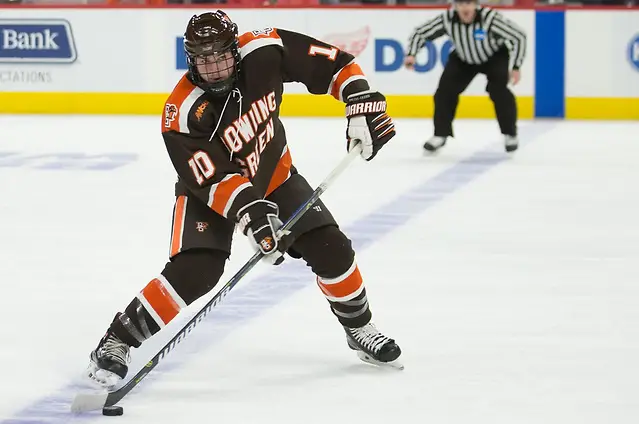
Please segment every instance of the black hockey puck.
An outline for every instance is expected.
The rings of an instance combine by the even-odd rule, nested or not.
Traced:
[[[102,414],[106,416],[119,416],[123,415],[123,408],[120,406],[107,406],[109,407],[104,407],[102,410]]]

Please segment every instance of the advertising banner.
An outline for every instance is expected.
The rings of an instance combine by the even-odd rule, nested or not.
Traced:
[[[283,15],[282,10],[269,20],[267,14],[256,19],[255,15],[240,9],[231,11],[231,18],[237,21],[243,31],[263,28],[260,24],[267,26],[278,26],[285,29],[300,31],[341,48],[353,54],[371,82],[376,88],[388,94],[409,95],[432,95],[436,89],[438,81],[453,44],[445,36],[432,43],[427,43],[417,56],[417,65],[415,71],[404,69],[403,63],[409,37],[416,27],[442,13],[444,9],[406,10],[394,10],[389,20],[389,12],[380,10],[341,10],[315,9]],[[527,11],[505,11],[504,14],[524,29],[528,36],[527,55],[522,71],[522,81],[514,90],[519,94],[530,96],[534,93],[534,13]],[[175,41],[177,66],[181,71],[186,66],[182,51],[181,24],[179,18],[173,31],[178,34]],[[486,79],[480,74],[466,91],[466,95],[485,95]],[[287,92],[307,92],[303,87],[288,87]]]
[[[208,9],[151,8],[87,9],[79,8],[4,9],[0,21],[0,102],[4,113],[158,113],[166,97],[186,70],[182,36],[189,18]],[[522,28],[527,35],[526,56],[519,85],[511,87],[517,97],[520,117],[544,116],[572,118],[631,119],[639,118],[639,10],[609,11],[567,10],[547,11],[499,9],[504,15]],[[446,36],[425,45],[418,54],[416,70],[404,69],[403,63],[409,37],[416,28],[446,9],[341,9],[321,8],[299,9],[231,9],[226,10],[242,32],[277,27],[304,33],[334,45],[353,54],[374,88],[386,94],[397,116],[413,117],[432,115],[432,97],[453,46]],[[336,116],[343,113],[341,106],[319,96],[298,96],[308,91],[299,83],[285,86],[288,108],[283,112],[301,116]],[[478,75],[462,95],[458,112],[463,117],[484,118],[492,116],[493,108],[486,94],[486,76]],[[546,44],[537,46],[537,38]]]
[[[639,10],[629,10],[624,12],[612,11],[576,11],[566,14],[566,97],[575,97],[639,98]]]
[[[189,18],[200,11],[196,9],[104,10],[56,9],[9,10],[3,12],[4,21],[0,21],[0,88],[5,91],[26,91],[162,93],[169,92],[184,71],[185,65],[182,43],[182,35]],[[258,13],[244,9],[230,9],[229,14],[238,24],[241,32],[273,26],[302,32],[336,45],[354,54],[373,85],[388,94],[416,95],[432,95],[452,45],[445,37],[427,45],[418,54],[416,71],[405,70],[402,65],[408,38],[414,28],[443,11],[430,9],[417,11],[395,10],[392,19],[383,10],[267,9]],[[532,95],[534,90],[534,14],[529,11],[505,11],[507,15],[528,33],[528,53],[522,72],[522,82],[515,89],[519,94]],[[468,89],[466,94],[485,94],[485,77],[479,76]],[[291,85],[286,92],[305,93],[305,87]]]

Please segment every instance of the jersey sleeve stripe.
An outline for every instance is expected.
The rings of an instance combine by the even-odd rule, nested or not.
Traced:
[[[200,96],[201,97],[204,93],[204,91],[198,87],[194,87],[193,89],[185,99],[182,103],[179,109],[178,115],[179,125],[179,132],[188,134],[190,132],[188,124],[189,113],[194,104]]]
[[[361,67],[356,62],[352,62],[340,69],[334,77],[329,88],[329,93],[335,98],[343,102],[343,92],[345,87],[351,82],[358,79],[366,79]]]
[[[343,101],[344,101],[344,94],[346,87],[348,87],[350,83],[354,81],[359,80],[367,81],[367,80],[364,76],[360,75],[354,75],[352,76],[351,76],[342,84],[340,88],[338,100]]]
[[[227,201],[223,211],[222,214],[224,217],[228,217],[229,212],[233,204],[237,197],[242,191],[251,187],[253,185],[249,182],[244,182],[239,186],[233,190],[233,191],[229,197],[228,201]]]
[[[200,96],[204,94],[203,90],[191,83],[185,74],[175,87],[173,91],[168,98],[165,104],[164,113],[162,123],[162,132],[173,130],[178,132],[189,133],[188,122],[188,114],[194,103]]]
[[[278,39],[270,38],[261,38],[255,39],[247,43],[247,44],[240,48],[240,56],[243,58],[254,51],[262,47],[273,45],[277,45],[283,47],[282,39],[276,38]]]
[[[257,31],[253,31],[247,32],[239,36],[239,47],[241,48],[245,46],[252,41],[260,39],[268,39],[281,40],[280,36],[275,28],[267,28]]]
[[[276,167],[267,189],[265,193],[265,197],[269,196],[269,195],[285,182],[291,175],[290,170],[292,166],[292,160],[289,149],[286,145],[282,154]]]
[[[209,197],[207,205],[216,212],[224,217],[228,217],[228,213],[236,198],[241,191],[252,186],[252,185],[248,179],[238,174],[229,174],[223,178],[220,182],[212,185],[209,192]]]

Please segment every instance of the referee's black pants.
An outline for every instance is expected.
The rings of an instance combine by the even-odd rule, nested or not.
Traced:
[[[439,84],[434,96],[435,109],[434,114],[434,135],[444,137],[453,136],[452,123],[455,116],[460,94],[465,90],[478,73],[485,74],[488,82],[486,89],[494,105],[497,118],[502,134],[516,136],[517,107],[514,95],[508,87],[510,69],[509,68],[509,52],[505,47],[497,51],[487,62],[480,65],[473,65],[463,62],[453,50],[450,55],[440,79]]]

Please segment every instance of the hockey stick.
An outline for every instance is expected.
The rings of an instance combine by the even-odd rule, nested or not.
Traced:
[[[195,327],[208,313],[224,299],[235,286],[263,257],[262,252],[257,252],[187,324],[133,377],[122,387],[112,392],[78,393],[74,399],[70,410],[76,413],[96,410],[115,405],[146,377]],[[280,237],[291,232],[290,230],[314,204],[333,182],[347,167],[350,163],[361,151],[361,145],[357,144],[314,191],[310,198],[299,208],[293,214],[277,233]]]

